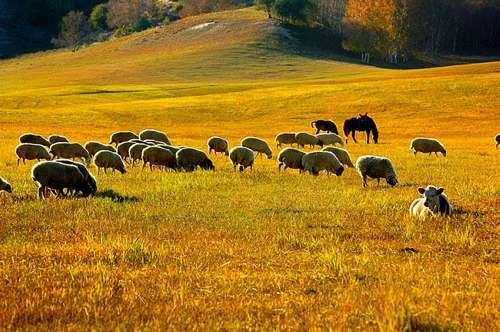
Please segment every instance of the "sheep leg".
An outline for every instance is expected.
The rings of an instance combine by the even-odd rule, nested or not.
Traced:
[[[97,167],[98,171],[98,176],[100,173],[100,167]]]
[[[144,169],[146,164],[143,160],[143,166],[142,164],[141,172],[145,170]]]
[[[18,158],[17,161],[17,166],[19,166],[20,160],[20,158]]]
[[[436,157],[439,157],[437,152],[435,152]]]
[[[377,186],[380,186],[380,178],[377,178]]]
[[[153,168],[154,168],[153,164],[150,163],[150,171],[153,172]]]
[[[38,197],[41,201],[42,200],[45,198],[44,194],[45,188],[42,186],[41,185],[38,189]]]
[[[363,188],[366,188],[367,186],[367,178],[365,174],[362,178],[362,184]]]
[[[26,165],[25,158],[22,159],[24,165]]]
[[[108,168],[104,167],[104,173],[107,174],[107,169]]]

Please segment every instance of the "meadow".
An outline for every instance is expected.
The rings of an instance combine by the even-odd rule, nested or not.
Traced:
[[[287,31],[267,21],[263,13],[248,9],[186,18],[173,24],[75,51],[53,51],[0,61],[0,174],[15,187],[12,196],[0,192],[0,329],[15,330],[185,330],[342,330],[419,331],[473,330],[492,331],[500,329],[499,305],[500,159],[492,138],[500,129],[500,62],[410,70],[401,70],[363,66],[348,58],[328,56],[318,51],[302,48]],[[280,131],[312,131],[310,121],[331,118],[340,127],[345,119],[367,111],[376,120],[381,134],[378,145],[351,142],[346,146],[354,160],[365,153],[392,158],[400,183],[395,189],[372,181],[365,190],[355,169],[347,169],[341,177],[299,175],[297,171],[278,172],[276,160],[257,159],[253,172],[235,173],[227,157],[212,157],[217,170],[191,173],[153,172],[131,169],[124,175],[98,175],[98,195],[87,199],[50,199],[40,202],[30,172],[32,164],[17,166],[14,151],[20,133],[61,134],[81,143],[91,140],[107,141],[113,131],[152,128],[166,131],[174,144],[205,148],[206,140],[213,135],[224,136],[235,147],[244,136],[259,136],[271,142]],[[422,221],[409,217],[408,207],[418,195],[416,188],[430,184],[444,187],[457,213],[452,217]],[[448,157],[413,156],[409,149],[410,139],[419,136],[438,137],[448,149]],[[205,22],[216,22],[207,28],[196,28]]]

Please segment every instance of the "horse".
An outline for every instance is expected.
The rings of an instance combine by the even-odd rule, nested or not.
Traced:
[[[310,123],[312,128],[316,127],[317,131],[316,132],[317,135],[320,131],[330,132],[333,133],[338,134],[338,130],[336,124],[333,122],[329,120],[317,120]]]
[[[371,118],[365,112],[365,115],[358,114],[360,115],[358,117],[349,119],[344,122],[344,133],[346,137],[346,142],[347,144],[347,139],[352,132],[352,137],[355,143],[357,143],[355,136],[355,131],[362,131],[366,132],[367,145],[370,143],[370,133],[374,134],[373,135],[373,140],[376,145],[378,142],[378,130],[376,125],[373,119]]]

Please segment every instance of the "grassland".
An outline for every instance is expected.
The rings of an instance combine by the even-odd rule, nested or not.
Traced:
[[[493,137],[500,128],[500,62],[417,70],[391,70],[361,65],[300,47],[296,40],[252,9],[189,18],[171,25],[83,49],[75,53],[60,51],[37,54],[0,62],[0,174],[14,185],[14,195],[0,194],[0,329],[82,330],[185,329],[389,330],[499,330],[499,152],[494,149]],[[278,131],[311,130],[310,121],[327,117],[339,123],[360,112],[369,112],[377,121],[381,134],[379,145],[348,144],[351,155],[375,154],[391,157],[398,172],[400,185],[393,189],[374,184],[362,190],[358,175],[350,168],[340,178],[301,176],[295,172],[278,174],[275,160],[258,159],[254,171],[242,174],[233,172],[227,158],[215,157],[216,172],[176,173],[150,173],[132,169],[125,175],[99,175],[99,195],[91,199],[37,201],[35,185],[29,175],[31,165],[17,167],[13,151],[20,132],[61,133],[76,141],[107,140],[112,131],[126,129],[138,131],[148,126],[167,131],[174,143],[203,148],[207,138],[215,134],[227,137],[234,146],[246,135],[257,135],[271,141]],[[452,218],[417,221],[408,216],[409,203],[417,196],[416,187],[429,184],[444,186],[458,213]],[[409,140],[417,135],[439,137],[448,149],[448,158],[414,156],[408,151]],[[208,29],[191,29],[208,21],[218,22]],[[118,194],[126,199],[120,203],[113,198]],[[405,252],[402,248],[415,248],[417,253]]]

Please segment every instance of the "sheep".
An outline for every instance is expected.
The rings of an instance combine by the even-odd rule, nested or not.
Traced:
[[[166,133],[152,129],[147,129],[142,131],[139,135],[140,140],[145,140],[149,139],[158,141],[171,145],[171,143]]]
[[[498,133],[495,137],[496,147],[497,149],[500,144],[500,133]]]
[[[181,148],[176,154],[177,164],[179,168],[183,169],[188,172],[194,171],[198,166],[205,170],[215,170],[213,163],[203,151],[193,148]]]
[[[304,171],[308,171],[309,173],[315,176],[319,175],[319,171],[326,170],[327,174],[334,173],[338,176],[341,176],[344,170],[344,168],[338,159],[333,153],[324,151],[317,151],[306,153],[302,158],[302,167]]]
[[[345,146],[345,142],[342,137],[336,134],[332,133],[327,133],[329,134],[318,134],[315,136],[319,139],[323,146],[326,145],[333,145],[338,144],[341,146]]]
[[[73,165],[77,167],[80,171],[88,183],[92,190],[91,195],[95,194],[97,191],[97,183],[95,177],[92,175],[84,164],[80,163],[67,159],[58,159],[53,161],[69,165]]]
[[[217,136],[213,136],[208,139],[207,143],[209,155],[213,150],[216,155],[218,151],[219,152],[222,153],[227,156],[229,155],[229,145],[227,140],[223,138]]]
[[[302,149],[305,145],[309,145],[312,149],[315,145],[318,145],[323,148],[323,143],[315,136],[305,132],[300,132],[295,134],[295,138],[299,148],[301,147]]]
[[[241,146],[233,147],[229,153],[229,156],[233,166],[235,171],[238,164],[240,172],[243,172],[248,166],[252,170],[255,158],[253,150],[246,147]]]
[[[56,135],[52,135],[48,137],[48,141],[52,144],[63,142],[69,142],[69,140],[64,136]]]
[[[64,195],[64,189],[71,191],[81,192],[84,197],[88,196],[94,191],[77,166],[70,165],[55,161],[42,161],[33,166],[31,174],[32,174],[32,178],[39,186],[38,191],[38,195],[40,199],[46,198],[49,192],[55,190],[60,194]]]
[[[145,148],[142,152],[142,159],[143,163],[142,170],[143,170],[149,162],[151,172],[155,166],[164,167],[172,169],[176,171],[177,169],[177,161],[174,153],[167,149],[157,146],[152,146]]]
[[[0,192],[3,191],[7,192],[8,193],[12,193],[12,187],[10,183],[4,179],[5,178],[0,177]]]
[[[142,153],[144,149],[150,146],[150,145],[143,143],[136,143],[129,147],[129,154],[128,152],[131,162],[131,166],[134,167],[135,163],[135,161],[140,160],[142,160]]]
[[[119,154],[115,152],[104,150],[102,150],[96,153],[94,160],[94,163],[98,169],[98,174],[100,173],[100,169],[104,167],[104,172],[107,173],[107,169],[110,168],[113,170],[113,174],[117,170],[122,174],[126,174],[126,169],[123,161]]]
[[[341,148],[335,147],[326,147],[322,149],[322,151],[326,151],[334,153],[341,163],[345,166],[354,168],[355,167],[349,154],[347,150]]]
[[[174,155],[181,149],[185,147],[175,146],[168,145],[164,143],[156,146],[164,148],[166,149],[173,153]]]
[[[46,146],[37,144],[25,143],[21,143],[16,147],[15,152],[18,158],[17,163],[18,167],[21,159],[25,165],[25,160],[36,160],[40,161],[41,159],[48,160],[52,159],[49,151]]]
[[[452,214],[453,208],[448,199],[446,195],[443,188],[437,188],[434,186],[430,185],[425,188],[418,188],[418,192],[424,196],[415,200],[414,200],[410,206],[410,214],[419,218],[424,219],[429,216],[431,217],[437,214],[444,216],[449,216]]]
[[[356,168],[362,179],[362,183],[363,187],[367,187],[367,177],[377,179],[379,184],[381,178],[385,178],[387,183],[390,187],[394,187],[398,183],[397,178],[396,172],[391,161],[388,158],[375,156],[362,156],[357,159]]]
[[[25,134],[21,135],[19,139],[20,143],[27,143],[43,145],[47,147],[51,147],[51,143],[46,139],[42,136],[37,134],[26,133],[28,134]]]
[[[297,143],[297,141],[295,137],[295,133],[291,132],[282,132],[284,133],[280,133],[275,137],[275,141],[277,145],[277,148],[280,148],[282,144],[288,144],[292,145]]]
[[[266,155],[268,159],[272,159],[272,152],[267,142],[259,138],[255,137],[245,137],[241,142],[241,146],[243,146],[249,148],[255,152],[259,155],[265,154]]]
[[[50,153],[56,158],[65,158],[70,159],[81,158],[85,164],[91,159],[89,153],[82,145],[78,143],[73,143],[61,142],[51,145],[50,149]]]
[[[118,154],[119,154],[123,161],[125,161],[127,164],[128,162],[129,154],[129,150],[132,145],[139,143],[140,143],[143,141],[135,142],[135,140],[133,140],[124,142],[118,144],[116,149]]]
[[[302,159],[305,153],[299,150],[292,148],[286,148],[278,154],[277,159],[279,161],[278,170],[281,171],[281,167],[284,166],[284,171],[288,168],[294,169],[298,169],[300,174],[303,170],[302,163]]]
[[[99,142],[94,141],[90,141],[85,144],[85,148],[88,152],[90,156],[90,157],[94,157],[97,152],[105,150],[106,151],[116,152],[116,149],[111,145],[103,144]]]
[[[107,144],[115,144],[117,145],[123,142],[125,142],[134,139],[139,139],[139,136],[134,133],[130,131],[119,131],[121,132],[116,132],[111,135],[110,138],[110,142]]]
[[[410,150],[412,150],[415,157],[418,152],[427,153],[430,155],[434,152],[437,157],[439,151],[446,158],[446,150],[443,144],[436,139],[430,138],[423,138],[419,137],[412,140],[410,146]]]

